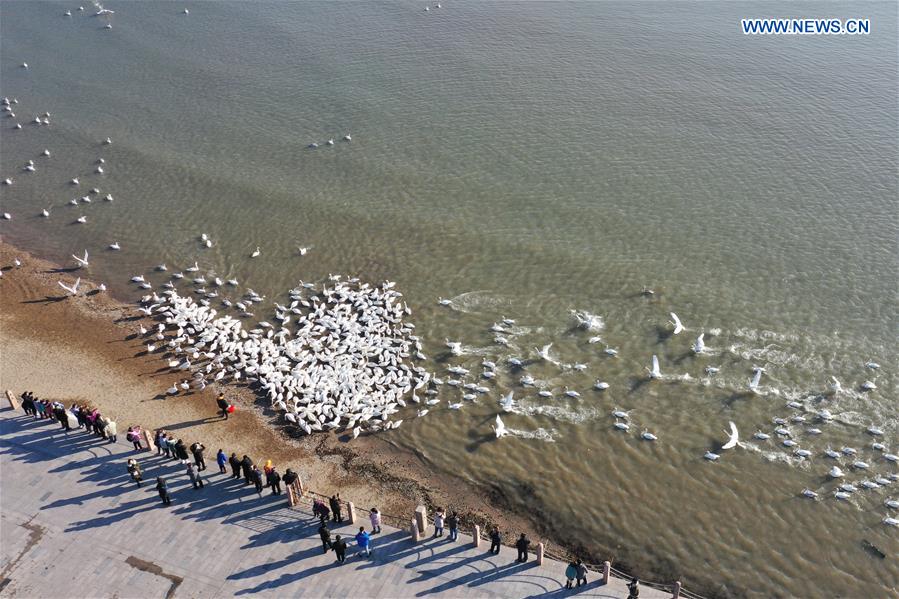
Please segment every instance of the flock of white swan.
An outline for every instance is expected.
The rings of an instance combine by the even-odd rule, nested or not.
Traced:
[[[182,372],[185,378],[165,391],[172,396],[215,383],[254,381],[287,425],[305,434],[328,430],[349,432],[353,436],[401,427],[401,416],[422,417],[442,402],[443,388],[457,389],[463,401],[447,402],[446,408],[456,410],[497,390],[489,385],[501,367],[518,376],[519,387],[536,389],[538,397],[552,400],[555,395],[526,372],[532,358],[552,362],[552,342],[534,350],[535,358],[516,356],[481,360],[481,372],[475,373],[461,364],[444,365],[445,375],[438,374],[439,363],[429,364],[414,325],[408,319],[412,312],[392,281],[376,285],[361,280],[333,275],[319,283],[302,282],[288,292],[290,303],[275,305],[274,324],[259,320],[249,329],[242,320],[255,318],[252,308],[266,299],[248,287],[240,299],[230,299],[220,290],[236,290],[240,283],[235,279],[224,279],[195,262],[155,287],[151,273],[168,273],[169,265],[162,263],[130,280],[146,293],[138,302],[140,313],[157,321],[154,327],[139,326],[147,354],[159,355],[173,371]],[[899,480],[895,467],[899,460],[881,441],[885,432],[873,424],[866,429],[871,450],[878,456],[876,465],[860,459],[858,447],[827,448],[822,455],[834,463],[825,474],[837,485],[831,497],[848,501],[854,493],[886,488]],[[804,433],[811,437],[822,434],[820,427],[833,420],[833,415],[822,409],[810,419],[798,412],[789,418],[775,418],[773,432],[757,431],[744,442],[735,423],[730,421],[719,447],[704,452],[703,459],[713,462],[749,443],[763,443],[775,439],[798,459],[811,459],[814,453],[800,446],[788,426],[809,424]],[[500,414],[517,412],[514,388],[501,395],[492,433],[497,439],[511,434]],[[496,347],[509,346],[509,330],[516,322],[505,318],[490,327]],[[114,198],[95,187],[68,202],[75,207],[100,199],[111,203]],[[598,330],[599,317],[586,312],[572,312],[577,326],[586,332]],[[616,407],[611,413],[613,429],[626,434],[632,429],[628,412]],[[759,395],[765,368],[760,366],[747,373],[746,392]],[[22,173],[36,174],[41,160],[50,160],[53,153],[48,148],[23,164]],[[645,377],[651,381],[665,378],[657,355],[649,355]],[[865,475],[881,464],[891,467],[891,471],[844,483],[847,473]],[[62,279],[58,285],[71,297],[82,293],[80,276],[73,283]],[[687,330],[678,315],[670,312],[670,331],[673,338]],[[706,354],[705,333],[700,333],[689,346],[695,355]],[[445,340],[451,358],[466,355],[461,341]],[[91,257],[88,250],[72,256],[78,269],[89,269]],[[17,99],[2,98],[2,112],[14,120]],[[49,111],[30,120],[35,128],[51,124]],[[597,378],[591,391],[600,394],[610,389],[611,383]],[[871,393],[878,388],[872,377],[859,383],[859,390]],[[94,163],[94,175],[104,175],[107,161],[100,156]],[[650,443],[660,440],[656,433],[643,429],[638,438]],[[203,232],[198,237],[200,249],[213,247],[213,240]],[[566,398],[581,399],[581,392],[566,387],[563,393]],[[819,500],[819,492],[805,488],[800,495]],[[831,393],[841,393],[843,385],[832,377]],[[117,240],[104,246],[111,253],[122,249]],[[893,510],[899,509],[899,501],[888,498],[884,505]],[[899,527],[899,519],[887,515],[882,522]],[[618,349],[606,346],[603,351],[609,357],[618,356]],[[879,371],[880,365],[868,361],[864,366],[870,372]],[[264,255],[261,246],[248,253],[254,259]],[[438,305],[453,308],[453,300],[439,298]],[[41,209],[40,217],[51,218],[51,207]],[[572,371],[586,371],[586,364],[572,364]],[[98,4],[98,17],[113,14]],[[68,181],[72,187],[82,186],[77,175]],[[87,216],[79,214],[74,223],[88,224]],[[5,188],[14,185],[12,176],[1,180]],[[600,335],[589,336],[589,344],[601,343]],[[709,365],[704,370],[711,377],[719,368]],[[803,406],[793,401],[786,406],[798,410]],[[298,247],[298,254],[305,255],[311,248]],[[15,121],[11,129],[22,130],[22,125]],[[3,212],[3,220],[11,220],[13,215]],[[105,292],[105,284],[93,286]],[[108,137],[100,145],[113,143]]]

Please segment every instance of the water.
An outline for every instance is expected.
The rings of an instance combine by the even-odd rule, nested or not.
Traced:
[[[689,587],[736,596],[885,596],[899,585],[897,532],[881,524],[890,488],[856,493],[850,503],[833,500],[824,447],[856,446],[873,471],[849,473],[853,481],[896,470],[874,452],[864,428],[873,423],[887,430],[883,443],[896,452],[895,368],[897,195],[897,6],[893,3],[854,3],[850,14],[829,5],[803,4],[803,16],[870,17],[873,35],[855,38],[744,37],[738,31],[740,17],[781,15],[781,5],[761,3],[483,3],[452,1],[425,14],[422,3],[195,3],[138,3],[110,2],[112,28],[66,4],[16,2],[0,5],[2,94],[17,98],[16,119],[3,118],[1,174],[16,181],[2,192],[5,239],[57,260],[90,249],[90,275],[124,298],[137,297],[127,279],[162,262],[182,269],[193,262],[277,300],[300,279],[319,280],[333,271],[396,281],[411,305],[435,372],[457,363],[478,372],[485,357],[501,364],[490,394],[456,412],[441,407],[389,434],[399,446],[419,449],[437,471],[456,471],[544,521],[558,536],[653,576],[683,579]],[[815,457],[799,461],[772,435],[705,463],[702,453],[719,446],[732,419],[744,438],[797,411],[784,407],[794,397],[804,403],[810,423],[821,406],[838,416],[815,438],[793,424],[795,439]],[[504,364],[508,356],[536,359],[536,348],[551,342],[559,366],[537,361],[525,370],[556,396],[542,399]],[[521,412],[503,416],[516,437],[490,440],[497,400],[512,388]],[[606,326],[595,333],[573,329],[572,308],[600,315]],[[489,326],[504,316],[516,319],[510,347],[495,345]],[[612,430],[612,408],[632,409],[630,434]],[[758,397],[744,393],[754,365],[768,367]],[[94,186],[116,201],[67,206]],[[646,383],[651,354],[658,354],[665,379]],[[689,345],[704,330],[710,355],[693,357]],[[669,311],[677,312],[689,331],[670,337]],[[461,340],[467,355],[449,358],[443,339]],[[864,551],[865,538],[892,556],[881,562]],[[840,379],[847,392],[825,396],[831,374]],[[49,128],[26,124],[45,110],[53,115]],[[863,395],[857,385],[873,377],[879,390]],[[819,502],[797,496],[804,486],[820,492]],[[443,404],[460,401],[461,392],[445,388]],[[655,444],[638,439],[644,427],[659,435]],[[92,175],[98,157],[106,158],[106,175]],[[611,383],[604,393],[591,390],[596,378]],[[29,157],[37,162],[36,174],[20,171]],[[205,231],[215,243],[205,250],[197,239]],[[867,359],[885,366],[877,373],[863,369]],[[454,299],[452,309],[436,305],[438,296]],[[581,399],[564,397],[565,386],[580,391]],[[719,375],[704,376],[705,365],[720,366]],[[657,291],[651,299],[639,295],[644,284]],[[333,136],[335,146],[306,149]],[[114,240],[122,252],[103,251]],[[565,366],[585,362],[584,373]],[[70,224],[84,213],[88,225]]]

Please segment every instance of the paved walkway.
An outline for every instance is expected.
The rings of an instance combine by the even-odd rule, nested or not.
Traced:
[[[294,596],[351,598],[432,596],[439,597],[627,597],[624,582],[615,579],[605,587],[592,573],[589,585],[571,591],[562,588],[564,565],[547,559],[545,565],[514,563],[514,551],[506,546],[498,557],[471,546],[471,538],[462,535],[456,544],[443,539],[413,544],[407,532],[385,527],[373,540],[373,558],[354,557],[353,546],[345,565],[336,564],[332,553],[323,556],[315,519],[307,508],[287,508],[285,495],[273,498],[267,488],[262,496],[219,473],[212,454],[205,489],[194,491],[181,467],[145,452],[139,456],[146,482],[140,490],[129,480],[124,461],[135,454],[127,443],[107,444],[81,431],[63,432],[54,421],[34,421],[6,408],[0,418],[0,597],[213,597],[261,593],[281,597]],[[159,474],[168,477],[174,505],[163,508],[152,483]],[[666,596],[644,587],[640,598],[651,599]],[[353,536],[354,528],[347,524],[331,533]]]

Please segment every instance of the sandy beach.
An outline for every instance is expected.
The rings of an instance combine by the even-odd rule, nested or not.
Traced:
[[[415,456],[398,450],[390,443],[389,435],[364,436],[352,441],[346,433],[292,437],[278,423],[279,417],[245,385],[210,386],[203,390],[167,395],[165,390],[185,377],[167,366],[163,352],[148,355],[138,326],[155,327],[156,322],[142,317],[137,310],[115,300],[84,278],[87,272],[57,267],[4,243],[0,245],[0,265],[4,269],[0,290],[0,386],[18,395],[28,389],[40,397],[70,403],[87,401],[115,419],[123,432],[132,424],[171,431],[187,443],[202,440],[211,456],[220,448],[251,456],[258,463],[270,459],[283,471],[289,467],[300,473],[308,489],[325,494],[337,493],[363,510],[376,506],[392,521],[411,518],[416,505],[443,506],[458,510],[469,524],[497,523],[507,536],[524,530],[539,539],[539,529],[521,518],[504,512],[495,497],[488,499],[463,480],[429,476],[427,466]],[[227,421],[218,416],[215,400],[220,389],[237,409]],[[78,297],[67,297],[56,281],[72,282],[82,276]],[[13,267],[14,257],[22,261],[22,267]]]

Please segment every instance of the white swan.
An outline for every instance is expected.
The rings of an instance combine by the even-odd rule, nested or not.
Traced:
[[[84,268],[89,266],[88,257],[88,251],[85,249],[83,258],[80,258],[72,253],[72,257],[78,262],[80,268]]]
[[[58,283],[65,291],[69,292],[72,296],[76,296],[78,287],[80,283],[80,276],[71,286],[67,286],[66,284],[59,280]]]
[[[652,367],[649,371],[650,379],[657,379],[661,378],[662,374],[661,375],[658,359],[656,355],[652,355]]]
[[[504,424],[499,415],[496,415],[496,423],[494,429],[496,438],[500,438],[508,434],[508,432]]]
[[[108,246],[109,251],[110,250],[116,250],[116,251],[121,249],[120,244],[116,241],[112,243]]]
[[[697,338],[693,345],[692,350],[695,354],[699,354],[703,352],[705,347],[704,340],[704,332],[697,337]]]
[[[641,435],[641,438],[648,441],[655,441],[657,440],[657,436],[647,430],[644,429],[644,430]]]
[[[754,375],[749,384],[749,390],[755,393],[757,392],[761,377],[762,373],[764,372],[764,368],[756,367],[754,369]]]
[[[257,246],[255,250],[251,253],[250,257],[252,258],[256,258],[257,257],[261,254],[260,247]]]
[[[673,324],[675,328],[674,329],[673,334],[676,335],[683,331],[685,327],[682,324],[679,318],[674,312],[669,312],[672,319],[671,324]]]
[[[535,348],[535,350],[541,358],[547,361],[552,361],[549,355],[549,351],[554,343],[550,343],[545,345],[539,350]]]
[[[728,441],[720,449],[724,450],[730,449],[734,447],[738,444],[739,440],[738,430],[734,422],[730,421],[729,424],[731,430],[730,435]]]

